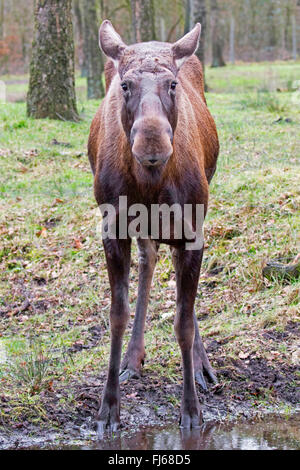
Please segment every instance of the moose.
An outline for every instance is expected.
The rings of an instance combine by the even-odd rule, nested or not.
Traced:
[[[108,59],[105,66],[106,94],[91,124],[88,146],[88,155],[94,178],[94,194],[98,205],[111,204],[116,208],[116,218],[120,217],[119,196],[127,196],[128,205],[139,203],[149,207],[153,204],[181,204],[202,205],[206,215],[208,200],[208,186],[215,172],[219,148],[216,126],[206,104],[202,66],[195,54],[200,40],[201,26],[198,22],[193,29],[174,44],[155,41],[126,45],[109,21],[105,20],[100,26],[99,35],[100,47]],[[180,426],[184,428],[196,428],[202,425],[202,413],[196,391],[196,382],[207,391],[204,375],[210,382],[217,383],[215,372],[209,361],[200,335],[194,306],[203,254],[203,246],[187,250],[185,238],[177,239],[171,234],[167,240],[160,231],[157,237],[137,237],[139,264],[139,279],[137,301],[132,333],[125,356],[121,362],[122,339],[129,319],[128,288],[132,237],[102,237],[111,291],[110,325],[111,331],[111,346],[107,378],[97,419],[98,430],[101,434],[107,429],[115,432],[120,426],[120,382],[139,377],[145,356],[144,333],[147,306],[155,264],[160,243],[165,243],[170,246],[176,277],[176,313],[174,323],[175,334],[181,350],[183,374],[183,391],[180,414]]]

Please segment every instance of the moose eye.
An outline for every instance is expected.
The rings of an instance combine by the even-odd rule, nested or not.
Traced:
[[[124,92],[128,91],[128,85],[126,83],[122,83],[121,86]]]
[[[176,89],[177,83],[176,81],[173,81],[170,86],[171,90],[175,91],[174,90]]]

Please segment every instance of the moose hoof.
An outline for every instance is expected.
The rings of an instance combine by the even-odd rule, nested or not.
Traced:
[[[120,426],[119,407],[117,404],[109,405],[104,401],[99,411],[97,421],[97,427],[98,437],[101,439],[106,431],[113,433],[118,430]]]
[[[137,379],[139,379],[141,376],[139,372],[135,370],[131,369],[126,369],[122,371],[121,372],[119,376],[119,382],[121,383],[126,381],[132,378]]]
[[[114,423],[109,423],[109,424],[105,421],[97,421],[97,430],[98,438],[101,439],[103,438],[105,431],[107,431],[110,433],[114,433],[118,431],[120,426],[120,424],[116,422]]]
[[[201,409],[193,411],[186,410],[181,412],[180,423],[180,427],[186,429],[195,428],[199,428],[201,427],[203,423],[203,419]]]
[[[121,365],[119,379],[120,383],[132,379],[141,379],[141,368],[144,364],[145,353],[145,349],[143,347],[139,347],[129,346]]]
[[[204,377],[204,373],[207,378],[209,382],[216,384],[218,383],[218,381],[215,375],[210,368],[203,368],[203,370],[199,370],[195,371],[195,382],[200,385],[205,392],[209,391],[208,390],[205,378]]]
[[[209,391],[208,390],[206,382],[202,371],[196,371],[195,374],[195,382],[200,385],[205,392]]]

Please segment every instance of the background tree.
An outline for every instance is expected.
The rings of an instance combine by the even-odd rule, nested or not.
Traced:
[[[74,70],[74,53],[73,30],[71,11],[71,0],[66,0],[62,2],[58,0],[38,0],[35,12],[35,29],[31,63],[30,68],[30,76],[29,89],[27,97],[27,111],[28,115],[34,118],[47,118],[67,120],[78,120],[78,115],[76,105]]]
[[[218,4],[218,0],[211,0],[211,25],[212,47],[212,62],[211,66],[214,67],[226,66],[225,62],[223,58],[223,41],[220,28],[220,13]]]
[[[230,20],[230,29],[229,48],[229,60],[233,65],[235,62],[235,19],[233,15],[231,15]]]
[[[199,46],[196,52],[197,57],[198,57],[202,64],[204,76],[204,82],[205,80],[205,57],[206,35],[206,4],[205,0],[193,0],[194,24],[198,22],[201,23],[201,34]],[[206,89],[206,83],[205,86]]]
[[[73,0],[73,10],[75,29],[75,38],[77,46],[77,55],[78,61],[80,68],[82,77],[87,77],[86,55],[83,50],[84,44],[83,26],[84,28],[83,21],[83,9],[82,0]]]
[[[186,0],[185,3],[185,19],[184,30],[184,34],[186,34],[190,31],[193,21],[193,0]]]
[[[99,49],[99,42],[98,37],[99,23],[96,4],[96,0],[83,0],[83,16],[84,32],[83,30],[84,44],[83,50],[85,57],[85,61],[87,81],[87,95],[88,99],[101,99],[104,95],[104,89],[102,79],[102,75],[104,67],[102,55]]]
[[[155,28],[154,0],[131,0],[132,22],[134,36],[133,38],[134,42],[144,42],[154,40],[156,39]]]
[[[186,0],[185,7],[185,23],[184,32],[185,34],[191,30],[198,21],[201,25],[201,34],[199,46],[196,52],[197,57],[198,57],[202,64],[204,76],[204,82],[205,80],[205,60],[206,28],[207,24],[206,19],[206,0]],[[206,83],[205,86],[206,89]]]
[[[0,41],[3,40],[4,34],[4,0],[0,0]]]
[[[291,19],[292,21],[292,56],[295,61],[297,58],[297,33],[296,22],[296,18],[295,14],[293,14]]]

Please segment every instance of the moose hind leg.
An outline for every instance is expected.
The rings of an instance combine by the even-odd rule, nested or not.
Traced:
[[[157,257],[158,245],[156,242],[150,239],[138,239],[139,269],[139,278],[137,302],[132,334],[129,344],[122,363],[120,377],[120,383],[131,378],[139,378],[140,376],[141,365],[143,364],[145,355],[144,338],[144,330],[150,289]]]
[[[122,340],[123,336],[129,317],[128,292],[128,285],[130,261],[130,240],[113,240],[107,239],[103,240],[111,289],[111,309],[110,313],[111,335],[111,343],[109,365],[106,384],[104,389],[100,408],[97,419],[99,436],[102,436],[106,428],[115,431],[118,429],[120,421],[120,401],[119,378],[119,372],[121,356]]]
[[[203,390],[207,391],[207,386],[205,381],[204,376],[205,375],[211,383],[217,383],[215,372],[210,363],[205,349],[200,335],[196,315],[194,309],[194,320],[195,336],[193,348],[194,372],[195,376],[195,380],[203,389]]]

